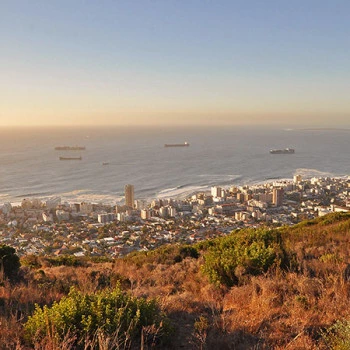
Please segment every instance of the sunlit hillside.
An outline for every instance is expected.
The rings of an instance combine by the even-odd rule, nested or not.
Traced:
[[[93,260],[68,257],[53,258],[37,256],[21,257],[19,270],[6,270],[9,253],[1,255],[0,318],[0,349],[211,349],[345,349],[350,347],[350,264],[350,214],[339,213],[279,229],[240,230],[225,237],[202,242],[192,246],[168,245],[151,252],[135,253],[116,260],[105,259]]]

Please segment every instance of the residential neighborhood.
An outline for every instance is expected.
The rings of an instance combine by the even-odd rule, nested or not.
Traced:
[[[0,208],[0,243],[14,247],[19,255],[30,254],[52,256],[68,255],[77,256],[105,256],[116,257],[123,256],[133,251],[148,251],[165,244],[178,242],[190,244],[209,238],[225,235],[237,229],[264,226],[279,227],[285,225],[293,225],[303,220],[325,215],[331,212],[343,212],[350,211],[350,179],[346,177],[342,178],[318,177],[303,179],[298,174],[291,180],[277,180],[266,183],[223,188],[218,186],[212,187],[210,192],[195,193],[187,198],[154,199],[150,203],[142,199],[134,199],[134,190],[132,185],[126,185],[125,205],[108,205],[85,202],[79,203],[67,203],[56,197],[43,201],[39,199],[23,199],[19,205],[4,203]]]

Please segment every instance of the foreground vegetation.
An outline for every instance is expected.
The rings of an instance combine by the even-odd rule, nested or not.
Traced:
[[[150,252],[134,253],[122,259],[111,260],[107,259],[92,260],[69,257],[55,258],[28,256],[21,258],[21,268],[6,270],[11,253],[8,249],[0,260],[2,264],[2,277],[0,289],[0,349],[179,349],[350,349],[350,232],[350,214],[333,214],[325,217],[276,230],[266,229],[236,231],[225,237],[202,242],[192,246],[169,245]]]

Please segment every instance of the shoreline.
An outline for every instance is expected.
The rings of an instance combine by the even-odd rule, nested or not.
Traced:
[[[184,187],[180,193],[171,194],[171,192],[162,194],[162,192],[167,190],[162,190],[154,197],[149,196],[147,197],[137,197],[137,190],[136,193],[135,198],[141,200],[145,200],[150,203],[153,200],[169,199],[180,200],[184,200],[193,196],[199,193],[204,193],[209,194],[211,187],[217,186],[226,189],[233,187],[240,187],[249,186],[247,187],[270,185],[281,183],[289,183],[293,182],[293,178],[277,178],[270,178],[272,179],[252,181],[248,183],[240,182],[239,184],[223,185],[218,184],[213,186],[208,185],[204,186],[191,186],[196,188],[188,188]],[[59,197],[64,204],[66,202],[70,204],[76,203],[87,202],[94,204],[110,205],[113,206],[124,202],[124,196],[118,196],[98,194],[87,194],[77,195],[76,198],[69,198],[70,196],[65,193],[61,194],[56,193],[49,196],[39,197],[41,196],[34,196],[24,197],[19,202],[17,197],[15,201],[8,200],[0,203],[0,209],[4,204],[9,203],[13,206],[20,206],[23,199],[31,200],[35,199],[44,202],[55,197]],[[302,179],[307,182],[313,178],[327,178],[348,180],[350,179],[350,175],[340,175],[336,176],[312,176]],[[174,188],[173,192],[180,191],[180,189]],[[83,190],[75,190],[71,192],[78,192]],[[99,200],[95,198],[99,196]]]

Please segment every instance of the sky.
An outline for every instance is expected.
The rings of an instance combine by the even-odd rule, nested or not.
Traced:
[[[336,127],[350,125],[350,105],[349,101],[350,81],[350,2],[337,0],[214,0],[83,0],[0,0],[0,126],[105,125],[265,125],[273,124]]]

